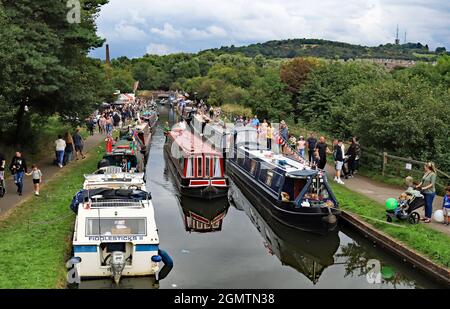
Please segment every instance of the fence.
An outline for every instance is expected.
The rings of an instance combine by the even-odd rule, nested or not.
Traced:
[[[393,177],[404,178],[411,175],[415,181],[419,181],[422,177],[424,173],[423,166],[427,163],[422,161],[421,161],[389,154],[386,152],[381,153],[375,152],[373,150],[362,147],[362,152],[361,163],[367,170],[379,171],[380,175],[384,177]],[[442,170],[437,169],[437,178],[436,185],[438,193],[443,193],[445,187],[450,185],[450,175]]]

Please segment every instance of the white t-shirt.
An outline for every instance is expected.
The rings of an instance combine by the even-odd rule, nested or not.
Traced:
[[[57,151],[64,151],[66,147],[66,143],[63,139],[59,139],[55,141],[56,152]]]

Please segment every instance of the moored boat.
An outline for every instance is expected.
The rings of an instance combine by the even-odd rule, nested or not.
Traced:
[[[111,278],[118,284],[122,277],[131,277],[154,276],[158,273],[158,279],[164,278],[172,268],[173,263],[168,254],[159,248],[159,238],[155,220],[153,207],[150,194],[144,190],[98,188],[90,190],[82,190],[73,199],[71,208],[77,215],[73,237],[73,256],[70,262],[80,280],[103,278]],[[160,270],[159,264],[162,260],[165,266]]]
[[[225,164],[223,156],[220,152],[212,148],[209,144],[204,142],[194,134],[187,130],[179,130],[177,131],[171,131],[167,133],[167,139],[164,148],[169,168],[174,175],[176,184],[182,195],[205,199],[213,199],[227,196],[229,185],[229,181],[225,174]]]
[[[308,278],[313,284],[317,284],[324,271],[335,263],[335,257],[340,245],[340,238],[337,230],[325,235],[318,235],[311,233],[300,231],[275,219],[265,206],[255,203],[251,203],[233,183],[230,189],[230,199],[236,208],[246,213],[265,241],[264,245],[267,249],[269,254],[277,256],[283,266],[288,266],[293,268]]]
[[[247,197],[251,200],[265,206],[275,218],[300,230],[319,233],[325,233],[336,228],[340,210],[336,199],[328,183],[325,171],[312,169],[304,162],[300,162],[291,158],[261,149],[257,142],[252,143],[248,141],[256,141],[256,130],[249,128],[243,128],[235,131],[233,152],[228,161],[227,170],[229,174]]]

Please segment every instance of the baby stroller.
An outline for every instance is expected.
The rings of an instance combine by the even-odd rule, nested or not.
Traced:
[[[412,196],[406,203],[403,209],[400,209],[401,206],[394,210],[387,210],[386,212],[387,222],[392,222],[394,218],[396,218],[401,221],[407,221],[411,224],[418,224],[420,221],[420,216],[417,210],[425,206],[425,200],[423,196]]]

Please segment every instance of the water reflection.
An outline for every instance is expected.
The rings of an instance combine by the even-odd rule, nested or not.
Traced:
[[[237,209],[244,211],[248,216],[265,241],[265,246],[271,255],[276,255],[283,265],[289,266],[295,269],[307,277],[314,284],[318,283],[319,279],[326,268],[334,264],[334,256],[339,247],[340,240],[337,232],[332,232],[325,236],[316,235],[311,233],[304,232],[286,225],[275,219],[270,214],[264,207],[250,203],[237,187],[233,185],[230,191],[230,199]]]
[[[224,219],[227,213],[229,206],[228,200],[226,198],[209,201],[200,200],[186,197],[180,197],[180,205],[182,214],[182,218],[187,232],[208,233],[221,231]]]

